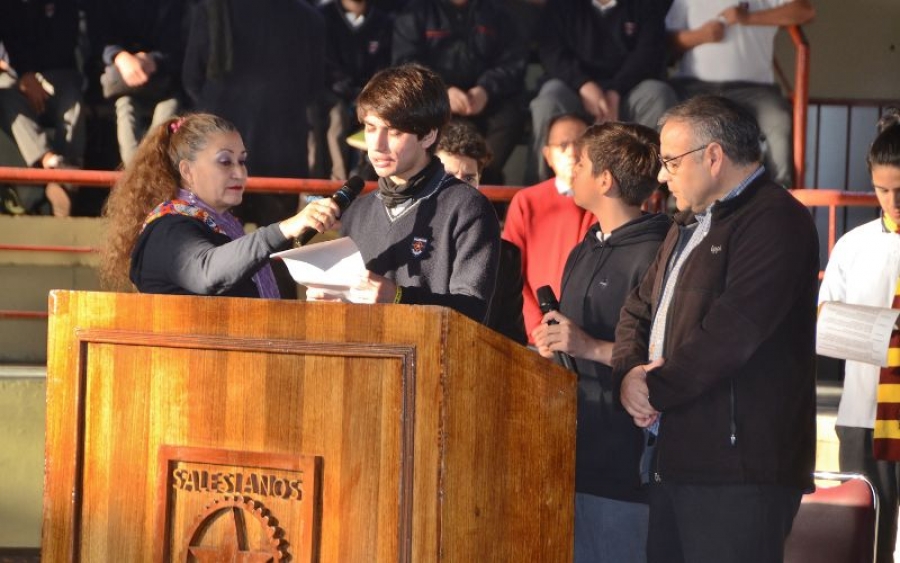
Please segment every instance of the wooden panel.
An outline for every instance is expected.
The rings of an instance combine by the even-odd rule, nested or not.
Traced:
[[[190,546],[248,550],[275,527],[241,527],[241,521],[268,522],[254,510],[284,511],[278,529],[310,525],[306,514],[270,497],[237,498],[222,480],[256,472],[287,483],[321,473],[311,486],[320,505],[313,533],[300,532],[288,552],[294,561],[569,561],[571,556],[575,388],[574,376],[524,348],[447,309],[433,307],[312,304],[244,299],[176,297],[57,291],[51,294],[47,398],[48,402],[43,549],[48,561],[148,561],[175,558]],[[212,494],[211,500],[192,496],[198,490]],[[213,502],[226,503],[226,511],[213,507]]]
[[[413,357],[409,348],[379,349],[375,355],[361,345],[336,346],[331,355],[318,355],[313,348],[295,343],[265,341],[263,346],[231,339],[182,338],[179,349],[168,346],[169,337],[83,331],[79,335],[85,347],[84,444],[80,490],[89,491],[82,500],[77,536],[87,539],[79,548],[82,561],[102,560],[107,553],[117,553],[128,561],[140,561],[160,540],[145,523],[154,521],[158,493],[156,476],[146,469],[159,466],[157,455],[160,446],[184,444],[238,450],[322,456],[326,461],[323,482],[323,528],[328,530],[320,548],[324,561],[357,561],[377,553],[378,560],[399,560],[398,533],[379,534],[379,529],[400,530],[400,521],[408,521],[410,505],[398,498],[404,469],[400,465],[412,443],[402,444],[403,424],[415,418],[404,409],[404,389],[412,389],[407,366]],[[294,354],[267,352],[267,348],[295,349]],[[116,376],[103,376],[111,367]]]
[[[443,386],[445,409],[444,465],[447,469],[441,481],[442,497],[453,502],[442,505],[442,519],[447,540],[444,544],[445,561],[481,561],[488,552],[492,563],[532,561],[572,561],[575,411],[570,402],[576,384],[572,373],[561,369],[532,352],[521,354],[521,347],[493,332],[480,330],[478,325],[467,324],[448,335],[448,350],[459,360],[448,369]],[[498,531],[502,535],[516,541],[498,542]]]

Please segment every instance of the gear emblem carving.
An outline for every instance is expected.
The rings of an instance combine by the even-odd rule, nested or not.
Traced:
[[[186,562],[208,563],[207,562],[263,563],[289,561],[288,544],[283,540],[284,532],[278,525],[277,521],[263,504],[249,497],[238,495],[227,495],[206,506],[196,519],[187,535],[188,541],[183,551]]]

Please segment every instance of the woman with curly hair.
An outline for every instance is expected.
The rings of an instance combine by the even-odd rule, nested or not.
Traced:
[[[330,228],[340,213],[339,206],[329,198],[310,203],[297,215],[246,235],[240,222],[227,211],[241,202],[247,179],[247,151],[235,126],[223,118],[208,114],[192,114],[169,120],[148,133],[113,189],[104,210],[104,216],[108,221],[108,234],[101,258],[101,282],[111,290],[136,289],[144,293],[214,295],[278,298],[279,292],[268,260],[271,253],[286,248],[306,227],[321,232]]]

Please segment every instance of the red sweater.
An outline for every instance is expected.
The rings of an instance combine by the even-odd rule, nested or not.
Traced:
[[[542,315],[535,294],[536,289],[544,285],[550,285],[559,299],[563,269],[570,252],[584,237],[590,226],[597,221],[592,214],[578,207],[570,196],[560,195],[555,184],[555,178],[551,178],[539,184],[522,190],[513,197],[506,216],[503,238],[518,246],[521,252],[524,282],[523,286],[524,314],[525,326],[529,342],[534,343],[530,333],[540,322]]]

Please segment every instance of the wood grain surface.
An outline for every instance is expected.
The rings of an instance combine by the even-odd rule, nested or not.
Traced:
[[[46,464],[42,554],[45,561],[200,561],[187,553],[191,537],[227,544],[228,532],[196,532],[203,514],[232,514],[207,508],[208,503],[228,501],[234,476],[265,475],[284,483],[306,472],[310,487],[301,500],[247,486],[238,493],[251,509],[234,513],[249,531],[243,543],[262,542],[253,528],[253,505],[266,509],[255,516],[264,530],[278,531],[282,560],[337,562],[399,561],[571,561],[576,384],[574,376],[524,348],[446,308],[402,305],[355,305],[224,298],[53,291],[49,303]],[[214,482],[180,479],[190,471]],[[227,549],[257,550],[240,542]],[[307,463],[319,464],[317,480]]]

